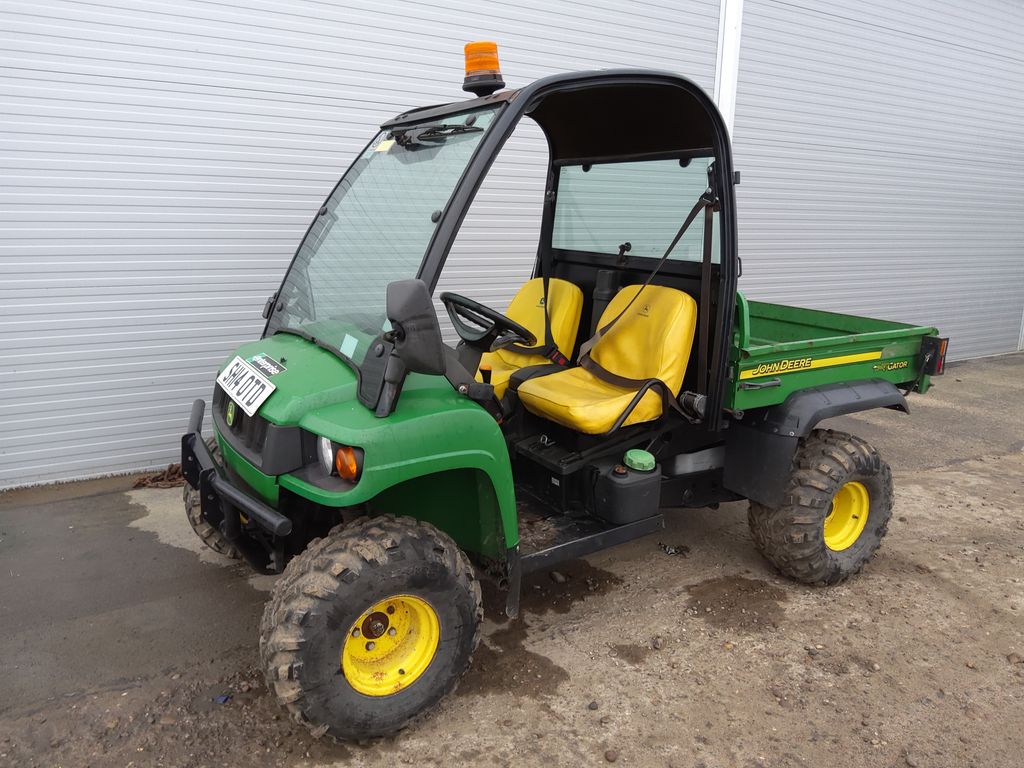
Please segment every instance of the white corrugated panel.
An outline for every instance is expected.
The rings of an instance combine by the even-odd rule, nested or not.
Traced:
[[[275,288],[314,210],[378,124],[406,107],[461,99],[462,44],[473,39],[498,39],[506,79],[512,87],[553,72],[619,66],[660,67],[688,74],[708,89],[713,85],[719,11],[717,0],[684,4],[598,0],[583,2],[406,2],[240,0],[236,2],[97,0],[88,3],[6,0],[0,8],[0,172],[0,350],[0,487],[154,466],[174,461],[191,399],[210,395],[215,367],[237,343],[259,335],[263,300]],[[452,260],[455,281],[475,298],[501,306],[528,271],[536,243],[535,217],[543,178],[529,174],[543,163],[543,146],[528,126],[517,137],[478,200]]]
[[[937,326],[951,337],[950,360],[1006,352],[1019,348],[1024,299],[1024,12],[1020,2],[986,0],[968,5],[927,0],[816,3],[745,0],[733,149],[743,178],[739,190],[740,246],[746,272],[740,286],[750,297]]]

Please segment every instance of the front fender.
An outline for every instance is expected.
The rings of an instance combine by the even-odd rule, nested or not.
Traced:
[[[471,476],[479,504],[477,521],[461,520],[465,530],[445,530],[461,545],[473,551],[500,549],[482,554],[504,554],[505,549],[518,544],[518,526],[511,466],[506,443],[496,420],[477,404],[457,394],[443,377],[409,375],[395,411],[382,419],[354,400],[319,409],[300,420],[303,429],[364,450],[364,463],[359,481],[348,491],[325,490],[291,474],[280,476],[280,487],[326,506],[349,507],[386,499],[388,510],[437,523],[443,529],[460,526],[460,515],[440,514],[442,510],[426,508],[443,503],[466,514],[466,479]],[[492,516],[505,541],[499,543],[478,542],[474,548],[469,528],[491,529],[486,518]],[[421,478],[445,479],[447,494],[426,492],[423,483],[412,483]],[[391,509],[400,498],[400,509]],[[462,479],[453,481],[453,473]]]

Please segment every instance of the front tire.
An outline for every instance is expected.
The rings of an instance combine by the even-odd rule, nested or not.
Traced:
[[[260,654],[268,686],[295,719],[318,736],[326,734],[340,740],[357,740],[393,734],[430,709],[454,689],[468,667],[479,640],[482,606],[481,591],[468,558],[449,537],[427,523],[406,518],[382,517],[364,518],[337,528],[293,559],[276,585],[261,622]]]
[[[798,448],[783,505],[775,509],[751,501],[748,519],[754,542],[761,553],[782,573],[802,583],[820,585],[834,585],[861,571],[880,546],[892,514],[893,486],[891,471],[874,448],[861,439],[845,433],[829,430],[815,430]]]
[[[216,552],[232,559],[240,559],[240,553],[221,533],[218,529],[209,524],[203,516],[201,509],[201,501],[199,491],[191,487],[186,481],[183,488],[183,499],[187,518],[190,525],[196,534],[205,545]],[[221,464],[222,460],[219,446],[215,438],[211,437],[206,441],[215,462]]]

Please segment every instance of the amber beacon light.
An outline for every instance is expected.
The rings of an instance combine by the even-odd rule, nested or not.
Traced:
[[[496,43],[488,41],[469,42],[465,47],[465,76],[463,90],[470,92],[478,96],[487,96],[504,87],[505,83],[501,76]]]

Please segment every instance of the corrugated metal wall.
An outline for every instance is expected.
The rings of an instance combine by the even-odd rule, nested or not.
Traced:
[[[229,3],[98,0],[89,3],[6,0],[0,8],[1,189],[0,217],[0,487],[154,466],[174,461],[191,399],[210,395],[215,367],[237,343],[260,334],[263,299],[274,289],[312,213],[378,123],[407,107],[461,98],[461,47],[468,39],[498,39],[507,82],[514,87],[551,72],[617,66],[663,67],[689,75],[710,90],[714,82],[719,1],[671,3],[592,0],[585,2],[396,2],[247,0]],[[451,283],[501,307],[528,270],[536,239],[534,220],[541,180],[525,173],[544,157],[535,133],[526,128],[511,146],[497,177],[486,184],[453,256]]]
[[[745,0],[733,145],[743,180],[739,190],[740,247],[746,271],[740,285],[751,297],[940,326],[952,338],[949,355],[953,359],[1013,351],[1020,346],[1024,283],[1024,7],[1018,2],[986,0],[968,5],[924,0],[891,3],[873,0],[820,3]]]

